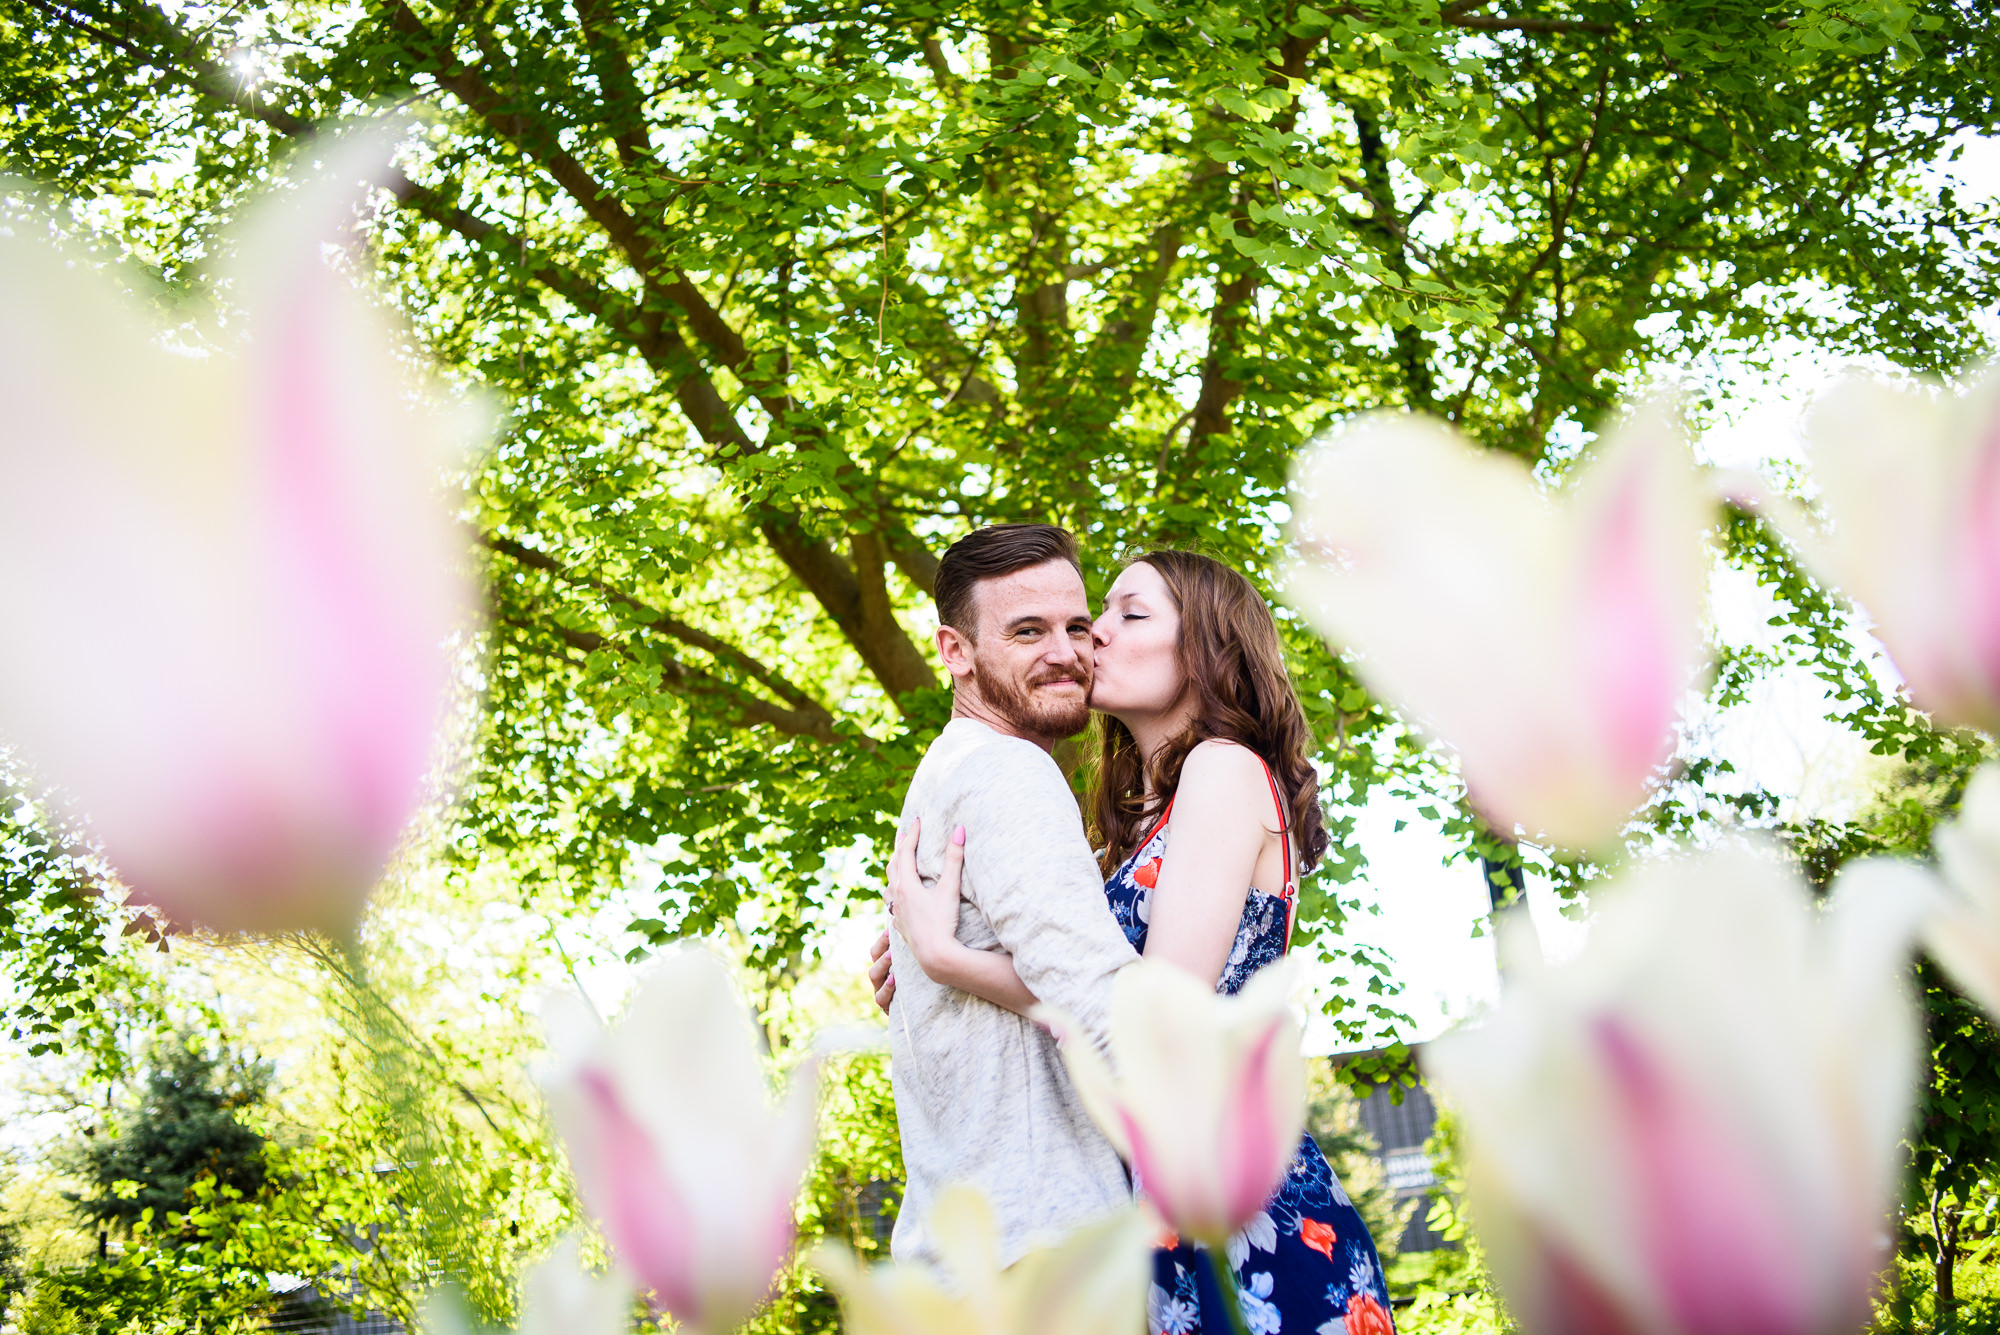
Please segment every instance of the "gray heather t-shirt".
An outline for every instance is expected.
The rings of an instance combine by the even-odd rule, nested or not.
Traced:
[[[908,1181],[890,1248],[896,1260],[937,1261],[925,1224],[941,1189],[962,1181],[979,1187],[994,1206],[1002,1265],[1130,1202],[1130,1187],[1118,1156],[1084,1111],[1052,1038],[1034,1023],[999,1006],[928,979],[899,933],[890,933],[897,991],[889,1013],[893,1083]],[[968,830],[957,936],[967,947],[1008,951],[1023,982],[1041,1001],[1063,1009],[1101,1050],[1116,971],[1138,958],[1110,914],[1074,798],[1053,758],[1029,741],[1002,735],[978,721],[951,720],[919,765],[906,797],[902,820],[922,819],[917,866],[927,882],[940,872],[945,844],[957,824]]]

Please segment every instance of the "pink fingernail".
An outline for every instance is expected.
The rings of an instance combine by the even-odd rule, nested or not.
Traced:
[[[956,845],[963,845],[966,841],[966,832],[965,827],[961,826],[956,827],[951,841]]]

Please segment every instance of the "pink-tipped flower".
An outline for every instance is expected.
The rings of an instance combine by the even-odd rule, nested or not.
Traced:
[[[1965,397],[1856,379],[1838,389],[1813,411],[1807,432],[1809,458],[1827,528],[1820,533],[1788,505],[1773,504],[1768,511],[1816,572],[1844,589],[1864,607],[1907,685],[1913,702],[1947,726],[1965,725],[2000,734],[2000,376],[1990,374]]]
[[[1899,866],[1869,863],[1842,877],[1830,913],[1818,914],[1804,885],[1757,852],[1738,848],[1641,868],[1594,899],[1602,905],[1583,955],[1562,968],[1525,967],[1486,1024],[1433,1041],[1424,1054],[1426,1073],[1463,1116],[1473,1209],[1497,1276],[1523,1329],[1551,1335],[1842,1335],[1866,1323],[1872,1281],[1884,1261],[1902,1137],[1915,1085],[1918,1023],[1902,982],[1922,895],[1909,895]]]
[[[1672,415],[1651,406],[1612,434],[1562,497],[1547,497],[1516,459],[1475,449],[1442,425],[1409,415],[1367,417],[1320,445],[1303,460],[1296,475],[1293,538],[1302,553],[1288,575],[1291,599],[1336,647],[1354,650],[1357,670],[1371,689],[1456,750],[1472,800],[1496,827],[1575,848],[1608,847],[1645,796],[1648,779],[1672,754],[1677,711],[1702,662],[1701,611],[1706,572],[1702,533],[1713,512]]]
[[[1286,964],[1265,969],[1237,996],[1219,996],[1179,968],[1142,959],[1119,972],[1107,1031],[1112,1067],[1082,1037],[1065,1038],[1062,1054],[1085,1107],[1134,1172],[1138,1188],[1172,1228],[1193,1241],[1220,1247],[1269,1203],[1295,1154],[1304,1123],[1306,1078],[1300,1031],[1287,1000],[1295,971]],[[1077,1027],[1060,1012],[1044,1006],[1036,1012],[1060,1037],[1077,1033]]]
[[[402,336],[329,260],[350,229],[366,176],[388,160],[380,137],[326,146],[326,170],[256,204],[223,245],[227,319],[194,308],[162,323],[76,254],[17,229],[0,243],[0,558],[13,628],[0,656],[0,735],[77,804],[134,896],[179,920],[226,930],[343,929],[352,923],[424,795],[451,677],[453,635],[471,629],[473,597],[443,475],[473,441],[472,419],[431,406],[405,361]],[[198,351],[173,347],[191,329]]]
[[[816,1072],[796,1076],[781,1106],[773,1109],[752,1022],[721,964],[701,950],[685,949],[664,959],[642,981],[623,1018],[607,1032],[577,1007],[560,1016],[552,1045],[559,1064],[546,1093],[582,1199],[609,1241],[614,1259],[659,1308],[698,1332],[730,1330],[759,1304],[792,1244],[797,1196],[814,1144]]]
[[[940,1193],[928,1221],[945,1273],[926,1265],[898,1263],[863,1269],[844,1248],[822,1244],[811,1258],[839,1295],[846,1329],[859,1335],[1132,1335],[1144,1328],[1146,1295],[1151,1282],[1151,1253],[1159,1222],[1140,1209],[1128,1209],[1074,1231],[1056,1246],[1031,1253],[1003,1271],[990,1205],[975,1188],[959,1184]]]

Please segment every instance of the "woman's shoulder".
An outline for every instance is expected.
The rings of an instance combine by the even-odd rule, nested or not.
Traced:
[[[1185,788],[1190,777],[1231,784],[1251,779],[1262,782],[1266,771],[1264,762],[1255,751],[1235,741],[1222,738],[1212,738],[1200,742],[1189,751],[1182,765],[1181,787]]]
[[[1226,739],[1208,739],[1191,748],[1183,763],[1175,795],[1178,809],[1191,806],[1211,811],[1221,818],[1261,819],[1271,803],[1264,762],[1250,748]]]

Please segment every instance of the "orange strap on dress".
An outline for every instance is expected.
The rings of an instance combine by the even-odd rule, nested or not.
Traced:
[[[1287,916],[1286,947],[1288,951],[1297,911],[1297,881],[1294,873],[1293,854],[1290,840],[1287,809],[1277,787],[1271,766],[1259,756],[1260,763],[1264,768],[1275,807],[1280,820],[1280,830],[1285,866],[1285,878],[1281,895],[1286,905]]]

